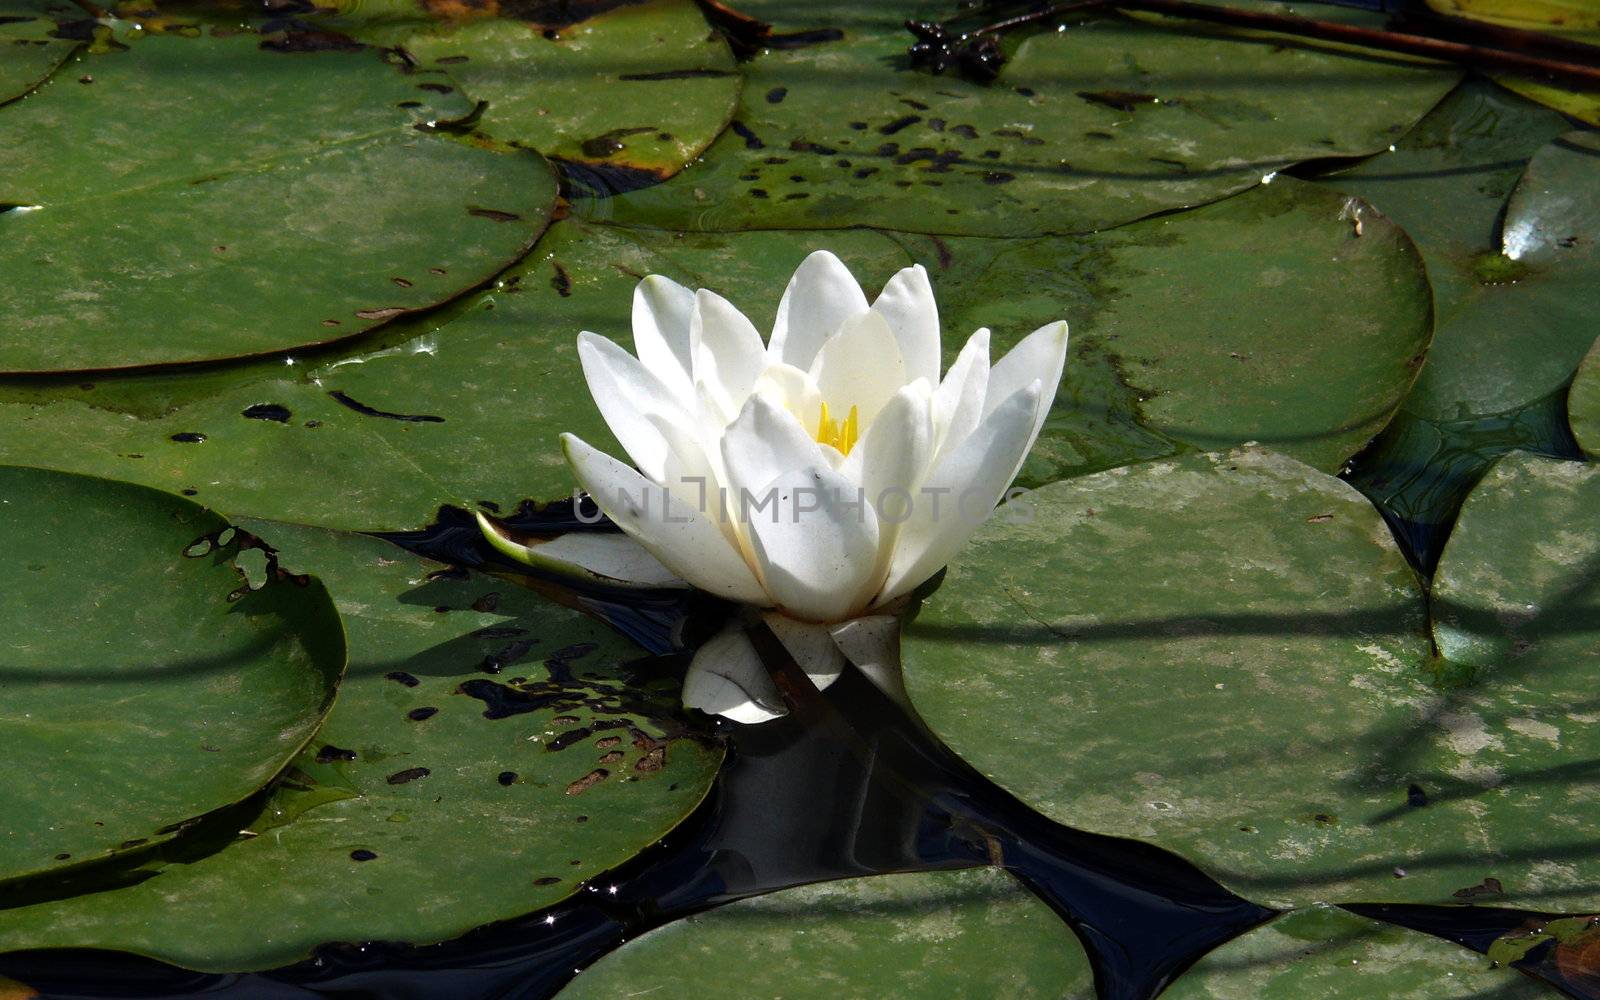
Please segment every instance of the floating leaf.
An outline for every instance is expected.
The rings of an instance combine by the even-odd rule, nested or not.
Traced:
[[[581,207],[598,217],[685,229],[816,228],[866,225],[929,233],[1012,236],[1100,229],[1175,208],[1201,204],[1246,189],[1285,165],[1301,160],[1372,152],[1393,142],[1458,79],[1454,69],[1277,36],[1248,35],[1190,22],[1103,18],[1023,40],[992,87],[910,68],[904,17],[946,17],[949,3],[895,7],[805,5],[807,26],[838,30],[813,34],[814,43],[766,50],[745,66],[746,84],[734,123],[697,164],[671,182]],[[1357,21],[1371,15],[1340,10],[1323,15]]]
[[[1436,333],[1433,348],[1405,409],[1430,420],[1458,420],[1507,412],[1549,394],[1567,380],[1596,332],[1591,318],[1600,304],[1600,262],[1593,248],[1600,235],[1600,175],[1594,137],[1579,133],[1562,136],[1567,127],[1561,117],[1481,84],[1456,93],[1391,152],[1326,182],[1365,199],[1403,225],[1420,246],[1434,284]]]
[[[1450,942],[1365,919],[1331,907],[1320,906],[1288,914],[1223,946],[1201,960],[1162,994],[1163,1000],[1212,1000],[1219,997],[1250,997],[1259,1000],[1366,1000],[1377,996],[1410,1000],[1538,1000],[1552,996],[1548,990],[1512,969],[1492,967],[1488,960]]]
[[[317,579],[260,574],[251,582],[240,567],[254,551],[247,536],[192,502],[137,486],[29,468],[0,467],[0,576],[7,651],[0,665],[0,736],[6,776],[0,785],[0,880],[73,867],[170,838],[200,815],[242,800],[267,783],[308,740],[327,710],[344,664],[344,635],[331,599]]]
[[[1563,909],[1600,902],[1600,843],[1586,832],[1574,802],[1595,794],[1580,715],[1594,712],[1588,692],[1575,687],[1587,664],[1566,647],[1570,664],[1533,693],[1522,672],[1468,676],[1430,661],[1417,586],[1376,512],[1348,485],[1278,455],[1247,449],[1146,464],[1052,484],[1022,498],[1024,519],[1000,515],[959,555],[905,634],[905,673],[913,704],[954,750],[1047,815],[1074,827],[1149,840],[1197,863],[1235,891],[1269,905],[1351,900],[1451,903],[1466,900]],[[1523,512],[1516,520],[1526,551],[1567,544],[1560,523]],[[1555,719],[1557,703],[1576,715],[1570,722]],[[1508,715],[1493,706],[1531,706]]]
[[[477,127],[486,135],[561,159],[580,182],[623,189],[659,182],[690,164],[726,126],[736,104],[741,82],[726,44],[705,22],[693,0],[659,0],[650,4],[620,6],[574,24],[551,27],[532,21],[493,18],[446,24],[403,38],[403,47],[420,61],[419,73],[442,72],[472,98],[489,102]]]
[[[676,679],[627,666],[638,651],[597,622],[488,577],[431,576],[440,567],[373,538],[253,521],[249,527],[282,548],[285,564],[318,572],[328,581],[350,631],[351,666],[336,707],[270,799],[198,845],[194,837],[117,883],[87,872],[72,894],[0,911],[0,949],[71,946],[121,949],[204,970],[260,969],[298,960],[324,941],[374,940],[428,943],[545,906],[574,892],[581,881],[621,862],[664,835],[704,797],[723,754],[679,714]]]
[[[1055,997],[1088,1000],[1094,996],[1087,960],[1060,918],[1001,871],[977,868],[969,871],[887,875],[806,886],[738,902],[679,920],[635,939],[582,972],[559,996],[564,1000],[618,997],[636,993],[740,999],[749,997],[934,996],[954,998]]]
[[[1065,316],[1073,326],[1073,353],[1055,412],[1023,476],[1033,483],[1172,452],[1183,445],[1265,440],[1332,471],[1382,425],[1405,391],[1427,339],[1427,284],[1404,234],[1357,203],[1288,179],[1210,207],[1093,236],[1016,240],[934,239],[860,231],[689,235],[562,222],[491,294],[414,339],[313,367],[304,378],[265,378],[259,369],[231,377],[102,379],[90,386],[13,387],[0,409],[0,458],[90,470],[197,494],[222,510],[364,529],[416,527],[441,504],[559,497],[573,488],[554,438],[567,429],[604,448],[610,440],[581,378],[573,345],[577,330],[590,329],[628,344],[627,312],[637,277],[655,271],[726,294],[765,331],[790,270],[813,248],[840,252],[870,290],[913,259],[927,263],[941,305],[947,362],[977,325],[995,328],[995,357],[1032,329]]]
[[[68,4],[37,0],[7,0],[0,8],[0,105],[27,93],[44,80],[79,47],[79,42],[54,37],[57,22],[44,14],[55,9],[70,10],[78,19],[84,16],[81,10]]]
[[[1570,390],[1568,399],[1569,417],[1573,433],[1581,447],[1592,457],[1600,458],[1600,339],[1598,339],[1580,365]]]
[[[1539,32],[1581,43],[1600,46],[1600,10],[1589,0],[1427,0],[1428,6],[1439,13],[1525,31]],[[1591,124],[1600,125],[1600,96],[1589,90],[1579,90],[1539,80],[1503,74],[1493,74],[1497,82],[1515,92]],[[1582,64],[1582,57],[1558,56],[1559,61]]]
[[[520,255],[543,228],[556,191],[550,169],[532,153],[500,154],[416,131],[418,121],[457,117],[469,108],[449,86],[405,75],[373,50],[284,52],[265,50],[258,35],[216,32],[202,38],[155,36],[79,63],[88,84],[58,76],[32,96],[0,109],[0,202],[24,206],[0,214],[0,371],[117,368],[278,352],[343,338],[471,289]]]
[[[581,375],[575,347],[577,332],[587,328],[630,344],[628,317],[633,287],[645,273],[656,272],[722,291],[768,327],[788,274],[810,250],[826,246],[841,254],[867,282],[880,284],[908,261],[896,243],[876,233],[761,233],[733,237],[638,233],[563,223],[553,227],[536,252],[504,277],[501,287],[458,311],[443,329],[408,329],[413,339],[327,362],[298,377],[263,379],[259,368],[242,377],[105,379],[88,389],[49,387],[12,393],[23,405],[6,408],[18,431],[0,433],[0,456],[16,448],[34,462],[103,468],[121,478],[198,491],[199,498],[223,510],[364,530],[413,528],[428,522],[441,502],[473,506],[482,498],[510,507],[523,497],[559,498],[575,489],[556,440],[562,430],[615,449]],[[295,371],[276,365],[273,376]]]
[[[1207,449],[1255,440],[1332,472],[1385,424],[1409,388],[1428,343],[1428,286],[1414,248],[1402,231],[1365,205],[1286,178],[1247,194],[1190,212],[1083,238],[905,240],[916,258],[941,264],[934,277],[951,348],[979,324],[1007,332],[996,340],[996,357],[1012,336],[1064,316],[1072,325],[1073,351],[1054,413],[1023,475],[1034,483],[1170,452],[1172,440]]]

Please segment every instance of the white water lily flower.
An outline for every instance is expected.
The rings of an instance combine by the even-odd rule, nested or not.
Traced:
[[[807,257],[788,283],[766,344],[751,322],[723,297],[652,274],[636,287],[633,308],[634,355],[593,332],[579,335],[578,350],[589,388],[608,425],[638,470],[567,434],[562,436],[565,454],[581,485],[620,528],[660,562],[662,578],[677,577],[707,592],[757,609],[819,688],[839,677],[848,648],[873,635],[880,668],[893,639],[884,613],[939,570],[999,503],[1042,427],[1063,371],[1067,325],[1056,321],[1034,332],[991,367],[987,328],[973,334],[941,380],[939,316],[927,273],[919,264],[898,272],[872,304],[838,257],[820,250]],[[783,714],[777,692],[740,626],[731,626],[698,650],[685,683],[684,704],[746,722]]]

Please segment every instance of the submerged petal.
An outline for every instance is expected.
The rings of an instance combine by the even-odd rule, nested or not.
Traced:
[[[685,707],[723,716],[744,724],[754,724],[785,716],[788,711],[776,686],[742,626],[734,623],[703,644],[693,658],[685,676],[682,698]]]
[[[677,575],[702,590],[730,600],[766,607],[771,604],[750,568],[713,519],[696,513],[691,504],[678,499],[624,464],[584,443],[571,433],[561,435],[566,457],[581,485],[612,520]]]
[[[859,285],[839,258],[829,251],[818,250],[806,257],[795,271],[779,303],[768,352],[772,361],[787,363],[803,370],[808,369],[823,344],[845,321],[868,311],[869,306]]]
[[[763,619],[818,690],[824,690],[839,678],[845,665],[844,655],[834,641],[829,626],[796,620],[777,612],[765,612]]]
[[[900,527],[887,578],[875,604],[880,606],[910,592],[938,571],[993,511],[1026,452],[1028,438],[1041,405],[1042,384],[1037,380],[1014,394],[982,420],[978,428],[937,464],[920,490],[912,516]]]
[[[920,263],[900,271],[891,278],[871,307],[872,311],[883,316],[897,340],[905,366],[906,381],[924,378],[932,385],[938,382],[941,359],[941,340],[937,305],[926,270]]]

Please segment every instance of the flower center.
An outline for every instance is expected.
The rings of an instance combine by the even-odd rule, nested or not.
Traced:
[[[858,421],[858,407],[852,406],[842,423],[830,416],[827,402],[822,402],[816,439],[819,443],[831,446],[844,455],[848,455],[858,439],[859,434]]]

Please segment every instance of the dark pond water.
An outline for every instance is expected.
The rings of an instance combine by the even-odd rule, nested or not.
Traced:
[[[438,945],[414,947],[376,943],[328,945],[312,960],[268,972],[243,975],[195,974],[141,958],[106,952],[60,951],[0,955],[0,971],[58,998],[252,997],[537,998],[553,996],[576,972],[627,940],[675,918],[742,898],[813,882],[872,874],[1001,865],[1045,901],[1074,929],[1090,957],[1101,997],[1112,1000],[1148,999],[1207,951],[1274,916],[1274,912],[1234,895],[1177,855],[1138,842],[1077,831],[1049,821],[974,771],[862,676],[852,671],[820,696],[769,633],[756,635],[792,709],[788,717],[762,726],[723,725],[731,753],[715,787],[701,807],[675,832],[620,869],[598,876],[564,904]],[[1579,457],[1565,420],[1565,390],[1511,414],[1441,425],[1402,415],[1351,464],[1344,477],[1377,503],[1420,574],[1431,573],[1461,500],[1496,457],[1516,447],[1558,457]],[[1351,905],[1350,910],[1486,952],[1500,935],[1543,925],[1558,915],[1492,907]],[[640,605],[597,590],[585,595],[597,612],[649,649],[667,650],[674,628],[713,628],[722,609],[689,600]],[[492,571],[496,560],[465,513],[447,511],[431,529],[389,538],[420,555]],[[1572,997],[1600,998],[1600,986],[1563,957],[1552,940],[1512,964]],[[547,530],[590,530],[570,509],[523,510],[512,523]]]

